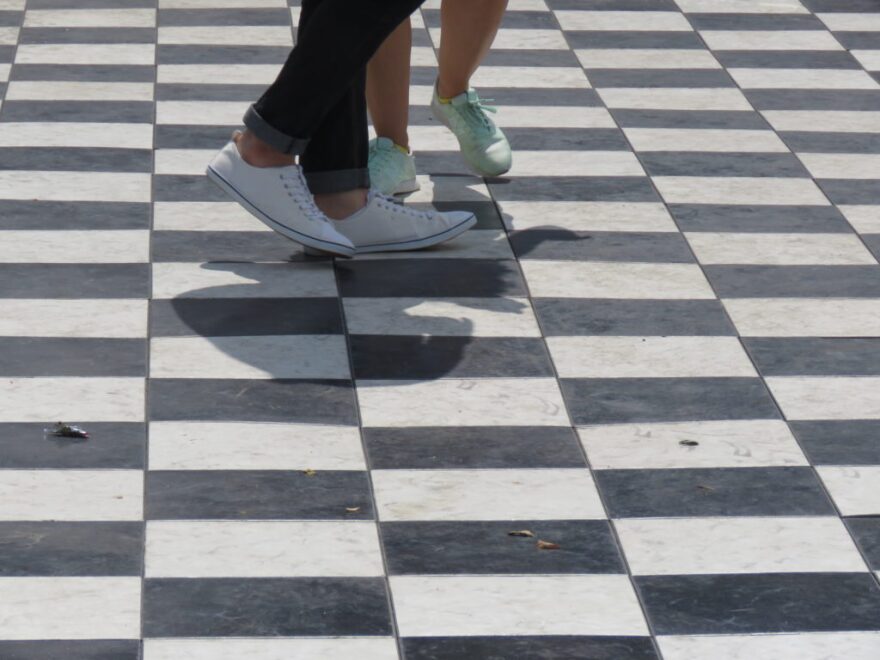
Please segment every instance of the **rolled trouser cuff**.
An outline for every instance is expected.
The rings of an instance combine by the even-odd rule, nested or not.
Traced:
[[[370,188],[369,170],[365,167],[360,169],[351,169],[315,172],[303,172],[312,194],[319,194],[341,192],[362,188]]]
[[[300,155],[304,152],[310,139],[292,137],[280,131],[267,122],[256,110],[254,106],[250,106],[243,117],[243,124],[260,139],[282,153]]]

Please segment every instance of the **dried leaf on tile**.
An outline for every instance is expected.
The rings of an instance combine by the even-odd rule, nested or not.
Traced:
[[[507,532],[509,536],[518,537],[528,537],[530,538],[535,536],[534,533],[529,530],[518,530],[514,531]]]
[[[558,543],[542,540],[538,540],[536,545],[538,549],[545,550],[557,550],[561,547]]]

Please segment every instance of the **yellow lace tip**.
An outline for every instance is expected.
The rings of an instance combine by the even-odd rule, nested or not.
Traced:
[[[406,148],[402,146],[395,143],[394,144],[394,148],[406,155],[408,155],[410,151]]]

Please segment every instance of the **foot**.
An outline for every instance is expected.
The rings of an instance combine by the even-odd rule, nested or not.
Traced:
[[[452,131],[458,140],[462,154],[470,167],[480,175],[490,177],[498,176],[508,171],[512,163],[512,155],[510,146],[506,137],[486,113],[495,112],[495,108],[483,104],[473,88],[447,100],[441,100],[435,84],[431,107],[434,117]]]
[[[390,138],[379,137],[370,141],[369,152],[369,167],[370,179],[373,187],[383,194],[388,195],[402,194],[417,191],[420,186],[416,178],[416,172],[414,159],[412,155],[394,143]]]
[[[260,167],[249,164],[241,155],[235,141],[230,141],[213,159],[207,169],[207,177],[262,222],[280,234],[305,246],[340,256],[349,257],[354,254],[354,247],[351,241],[339,232],[324,213],[316,206],[300,167],[294,164],[275,167]]]
[[[391,251],[405,251],[425,248],[451,240],[470,228],[477,222],[473,213],[461,211],[441,212],[416,210],[405,206],[373,189],[369,195],[366,207],[345,219],[332,224],[354,244],[357,254]]]

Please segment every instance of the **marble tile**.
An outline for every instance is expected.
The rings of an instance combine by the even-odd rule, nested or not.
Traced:
[[[448,577],[392,576],[390,581],[400,633],[403,637],[424,637],[450,635],[583,635],[588,634],[617,635],[646,635],[647,630],[632,587],[624,576],[591,575],[587,576],[522,576],[506,577],[484,576]],[[545,606],[549,602],[554,603],[554,617],[546,616]]]
[[[697,469],[673,469],[601,470],[596,473],[596,479],[612,519],[627,518],[682,518],[730,516],[833,516],[835,511],[812,468],[805,466],[752,467]],[[651,493],[652,497],[646,499],[645,492]]]
[[[703,129],[649,128],[624,128],[624,132],[637,152],[664,151],[668,152],[757,153],[787,153],[788,149],[784,143],[774,132],[767,130]]]
[[[744,339],[745,346],[760,373],[765,376],[880,376],[880,338],[764,338]]]
[[[198,125],[207,126],[222,126],[237,127],[241,125],[243,115],[249,104],[245,102],[205,101],[158,101],[156,105],[156,125],[168,124],[194,126]]]
[[[446,379],[435,381],[357,381],[357,394],[364,426],[402,427],[411,426],[475,426],[496,424],[518,426],[548,426],[567,425],[567,417],[557,381],[546,378],[498,378]]]
[[[653,176],[652,180],[667,203],[688,203],[792,205],[828,205],[828,200],[812,180],[804,178],[742,177],[657,176]]]
[[[722,302],[741,335],[761,337],[799,337],[808,336],[831,337],[859,337],[880,335],[880,302],[868,299],[863,300],[836,298],[805,298],[797,299],[775,298],[751,298],[747,299],[726,299]]]
[[[790,420],[850,419],[880,419],[880,377],[772,377],[766,379],[768,386],[785,415]]]
[[[832,421],[792,422],[791,427],[806,454],[814,465],[880,465],[880,444],[876,440],[880,431],[880,420],[843,420]]]
[[[337,290],[332,266],[329,262],[312,264],[230,263],[197,264],[183,263],[162,263],[153,265],[153,297],[158,299],[179,298],[280,298],[289,297],[304,298],[337,296]]]
[[[319,425],[190,422],[153,422],[150,427],[150,470],[306,470],[361,470],[365,468],[359,433],[355,427]]]
[[[556,10],[554,12],[563,30],[571,31],[578,30],[601,31],[637,31],[641,30],[656,31],[691,31],[690,23],[678,12],[652,11],[615,11],[611,10],[595,11],[580,11]]]
[[[0,422],[63,420],[73,419],[107,421],[142,421],[144,416],[144,382],[142,378],[96,378],[57,377],[53,378],[7,378],[0,381],[0,399],[7,403],[0,412]]]
[[[215,154],[217,150],[185,149],[156,149],[154,153],[154,170],[155,174],[186,175],[200,175],[204,173],[207,164]]]
[[[880,179],[880,154],[832,154],[810,153],[799,153],[798,156],[813,176],[818,179]]]
[[[756,375],[748,357],[737,339],[732,337],[548,337],[547,344],[560,377],[607,378],[648,377],[748,377]]]
[[[735,51],[838,51],[843,49],[839,42],[829,33],[815,30],[770,30],[766,31],[758,30],[701,30],[700,35],[712,50]]]
[[[22,44],[17,48],[15,64],[26,64],[101,65],[110,62],[116,65],[133,65],[154,66],[156,45],[152,44]]]
[[[495,87],[512,88],[525,88],[540,89],[567,88],[588,89],[590,85],[582,69],[575,67],[523,67],[481,66],[475,73],[471,79],[471,84],[477,88],[491,88]]]
[[[372,637],[287,638],[225,638],[163,639],[144,639],[144,660],[237,660],[248,657],[259,658],[263,660],[310,660],[323,657],[338,660],[398,660],[396,644],[392,637]]]
[[[750,103],[739,89],[731,88],[619,88],[606,88],[598,90],[599,95],[609,108],[636,109],[690,110],[741,111],[753,110]]]
[[[293,43],[291,31],[287,26],[261,26],[231,25],[229,26],[159,26],[158,31],[158,44],[215,45],[213,44],[244,46],[254,45],[265,46],[284,46],[291,47]]]
[[[876,515],[880,514],[880,466],[819,466],[817,470],[823,482],[830,493],[833,500],[844,516],[855,516]]]
[[[677,229],[668,212],[662,204],[646,202],[625,202],[505,201],[500,204],[505,224],[510,230],[525,230],[543,228],[562,229],[572,231],[591,231],[676,232]]]
[[[775,110],[762,110],[762,114],[776,131],[788,131],[860,133],[880,133],[880,112],[865,110]]]
[[[64,520],[68,521],[85,520],[91,521],[138,520],[142,519],[143,475],[140,470],[112,470],[94,471],[64,470],[0,470],[0,520]]]
[[[7,423],[0,424],[0,468],[12,469],[142,469],[144,465],[146,438],[145,425],[141,423],[88,422],[89,439],[85,441],[45,435],[46,423],[34,422]]]
[[[471,337],[540,337],[540,332],[531,307],[526,299],[513,297],[494,298],[425,299],[419,298],[349,298],[344,301],[347,328],[351,334],[431,336],[437,335]]]
[[[701,264],[800,265],[876,265],[876,260],[856,235],[821,233],[802,234],[687,232],[686,237]]]
[[[234,577],[256,578],[263,577],[361,577],[380,576],[384,574],[376,526],[373,522],[277,521],[151,521],[146,526],[145,577],[225,578]]]
[[[0,299],[0,336],[35,337],[72,337],[137,338],[147,337],[147,302],[143,300],[92,300],[10,299]],[[113,323],[107,323],[107,318],[113,318]]]
[[[217,578],[204,579],[172,578],[150,578],[144,582],[143,633],[145,638],[223,638],[345,637],[362,636],[388,637],[392,631],[385,583],[379,578]]]
[[[714,295],[699,268],[690,264],[603,263],[524,260],[521,265],[532,294],[536,297],[642,299],[713,299]]]
[[[11,101],[31,100],[50,101],[153,101],[153,85],[148,83],[134,83],[114,82],[110,83],[71,81],[49,81],[12,81],[7,88],[5,99]]]
[[[717,421],[599,425],[578,428],[580,438],[593,469],[674,469],[678,468],[799,466],[807,465],[807,461],[784,421],[774,420]],[[681,445],[686,440],[698,443],[697,445]]]
[[[350,374],[344,337],[335,335],[295,335],[289,336],[231,337],[168,337],[151,339],[151,378],[348,378]]]
[[[566,106],[554,106],[498,105],[498,114],[494,117],[503,129],[524,128],[576,128],[587,129],[616,128],[616,124],[607,109],[600,107]]]
[[[718,660],[747,660],[751,658],[773,658],[777,660],[825,660],[839,654],[850,660],[872,660],[880,650],[880,632],[811,632],[765,635],[710,635],[688,636],[660,635],[657,640],[666,660],[689,660],[709,655]]]
[[[872,205],[841,205],[837,207],[856,231],[863,234],[880,233],[880,206]]]
[[[0,244],[0,262],[11,263],[56,263],[69,261],[72,254],[76,254],[78,263],[132,263],[147,262],[149,255],[149,232],[138,230],[125,230],[103,231],[96,230],[76,231],[12,231],[8,230],[3,232],[4,239]]]
[[[138,639],[140,632],[140,614],[141,580],[137,577],[30,577],[26,578],[0,578],[0,637],[5,640],[50,639]]]
[[[854,50],[850,52],[866,70],[871,72],[880,70],[880,49],[875,50]]]
[[[605,515],[590,473],[583,469],[524,470],[505,469],[497,470],[373,470],[372,475],[379,516],[384,521],[444,520],[542,520],[603,519]]]
[[[147,28],[155,27],[156,21],[156,13],[155,9],[139,8],[114,9],[90,9],[86,11],[79,9],[30,9],[25,13],[24,28],[68,28],[91,27],[120,28],[130,27]]]
[[[211,84],[210,81],[222,80],[224,84],[233,85],[270,85],[278,74],[279,66],[267,64],[244,64],[240,63],[212,64],[205,63],[195,64],[173,64],[159,63],[156,69],[156,81],[160,84],[181,84],[198,85]]]
[[[150,176],[146,174],[136,174],[112,172],[32,171],[0,171],[0,199],[9,200],[87,201],[130,202],[150,202]]]
[[[721,66],[709,51],[688,49],[580,49],[575,52],[582,66],[587,69],[717,69]]]
[[[120,123],[52,122],[3,122],[0,126],[0,147],[91,147],[141,149],[150,149],[152,145],[152,126],[147,123]]]
[[[724,634],[795,632],[818,632],[876,630],[880,604],[880,590],[869,573],[827,573],[667,576],[640,576],[636,581],[657,635]]]
[[[876,265],[771,266],[761,265],[705,265],[704,271],[721,298],[794,298],[815,299],[850,298],[873,299],[880,296],[880,272]]]
[[[155,230],[176,231],[246,231],[251,232],[271,230],[256,219],[239,205],[233,202],[156,202],[153,207]]]
[[[39,660],[46,658],[63,657],[67,660],[140,660],[140,641],[136,639],[127,640],[44,640],[0,641],[0,652],[11,659],[18,660]]]
[[[658,575],[841,572],[864,572],[865,564],[842,522],[837,517],[747,518],[720,518],[617,520],[614,524],[630,567],[634,575]]]
[[[815,15],[826,25],[828,29],[834,32],[856,31],[856,32],[880,30],[880,18],[874,13],[844,12],[820,12]]]
[[[738,13],[781,14],[804,14],[809,12],[799,0],[676,0],[676,3],[683,12],[688,13]]]
[[[519,29],[502,27],[498,32],[492,44],[493,49],[500,49],[519,50],[523,49],[538,50],[567,50],[568,46],[562,32],[556,29]],[[441,28],[431,28],[430,33],[434,43],[440,45]]]
[[[634,154],[623,151],[527,151],[518,153],[510,170],[506,175],[512,177],[550,176],[644,176],[645,173]]]

